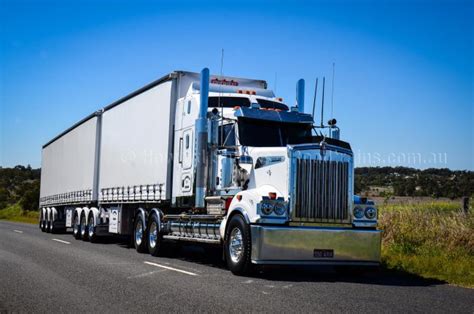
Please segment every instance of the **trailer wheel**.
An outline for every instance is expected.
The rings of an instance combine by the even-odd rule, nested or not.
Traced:
[[[79,240],[80,238],[80,226],[79,217],[77,213],[74,214],[73,223],[73,235],[75,239]]]
[[[51,223],[50,219],[47,219],[46,224],[46,232],[49,233],[51,232],[50,225],[51,227]]]
[[[148,225],[148,249],[149,253],[153,256],[159,256],[162,252],[162,236],[159,231],[159,220],[156,214],[152,214]]]
[[[87,241],[88,239],[88,231],[86,218],[84,214],[82,216],[81,214],[80,227],[80,237],[83,241]]]
[[[250,228],[241,215],[234,215],[231,219],[227,227],[224,248],[224,252],[227,264],[232,273],[236,275],[245,275],[251,273],[252,269],[251,259],[251,241]]]
[[[50,224],[50,230],[49,232],[53,234],[59,233],[58,232],[58,231],[54,226],[54,221],[51,221]]]
[[[46,232],[46,222],[44,218],[42,218],[41,223],[41,228],[42,232]]]
[[[142,213],[140,213],[135,217],[134,230],[133,237],[134,241],[134,245],[138,253],[145,253],[147,248],[146,238],[145,231],[145,227],[143,223],[143,218]]]
[[[94,219],[93,215],[90,215],[88,220],[88,224],[87,228],[88,232],[88,237],[90,242],[93,243],[97,242],[97,236],[94,223]]]

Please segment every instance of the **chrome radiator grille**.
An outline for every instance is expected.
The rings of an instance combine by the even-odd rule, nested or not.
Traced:
[[[294,220],[298,221],[333,222],[344,222],[348,220],[349,194],[349,162],[345,161],[337,161],[310,159],[302,159],[298,158],[296,161],[294,194]]]

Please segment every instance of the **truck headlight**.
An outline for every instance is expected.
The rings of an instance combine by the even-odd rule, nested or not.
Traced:
[[[376,216],[376,209],[372,207],[367,207],[365,210],[365,214],[366,218],[370,219],[374,219]]]
[[[274,208],[273,209],[276,214],[280,216],[285,214],[286,212],[286,207],[285,203],[283,203],[277,202],[274,206]]]
[[[261,205],[261,210],[264,215],[270,215],[272,212],[274,208],[273,204],[268,202],[262,202]]]
[[[353,214],[355,218],[360,219],[364,217],[364,211],[361,207],[357,206],[353,209]]]

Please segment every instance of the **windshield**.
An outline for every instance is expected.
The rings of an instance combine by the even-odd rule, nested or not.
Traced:
[[[311,137],[312,124],[306,123],[293,123],[272,121],[268,121],[239,117],[238,120],[238,130],[240,143],[241,145],[257,147],[274,147],[285,146],[289,144],[299,144],[305,141],[309,137]]]

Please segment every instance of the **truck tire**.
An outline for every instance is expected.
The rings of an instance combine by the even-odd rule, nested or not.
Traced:
[[[88,241],[88,235],[87,220],[84,214],[81,215],[80,226],[80,238],[84,241]]]
[[[46,232],[46,222],[43,218],[41,222],[41,228],[42,232]]]
[[[160,227],[159,226],[159,220],[156,214],[152,214],[149,220],[148,227],[148,242],[147,240],[148,249],[149,253],[153,256],[160,256],[163,250],[162,247],[162,236],[160,232],[159,231]]]
[[[54,226],[54,221],[51,221],[50,224],[50,231],[49,231],[51,234],[55,234],[59,232],[58,231]]]
[[[80,224],[79,219],[77,213],[74,215],[73,222],[73,235],[76,240],[79,240],[81,238],[80,235]]]
[[[147,248],[145,227],[143,223],[143,217],[141,212],[137,214],[135,219],[134,226],[133,241],[136,251],[140,253],[145,253]]]
[[[246,275],[252,273],[251,254],[251,239],[250,228],[241,215],[234,215],[231,219],[228,224],[226,231],[224,249],[224,253],[228,267],[233,274],[238,275]]]
[[[97,242],[97,236],[94,223],[94,219],[93,215],[90,215],[88,221],[88,225],[87,229],[88,233],[88,238],[91,243],[93,243]]]

